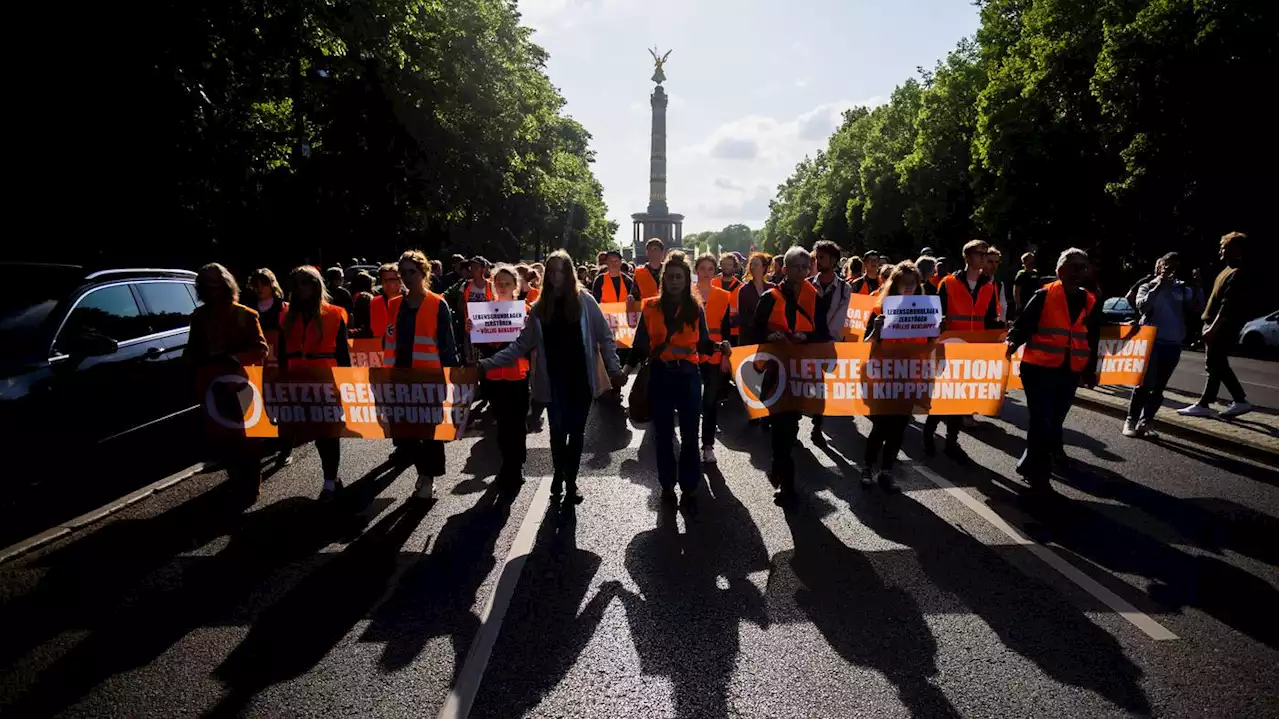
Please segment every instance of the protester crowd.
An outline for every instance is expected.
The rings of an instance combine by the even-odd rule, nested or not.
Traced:
[[[1084,250],[1071,248],[1057,256],[1050,278],[1038,274],[1035,253],[1022,253],[1014,280],[1004,281],[1001,250],[979,239],[964,243],[954,261],[926,247],[918,257],[893,260],[873,250],[846,259],[834,242],[819,241],[810,249],[794,246],[774,257],[761,252],[688,255],[651,238],[641,265],[631,266],[618,251],[600,252],[594,264],[579,265],[562,249],[538,262],[492,264],[484,257],[451,256],[448,269],[415,250],[377,268],[376,274],[301,266],[291,271],[283,286],[266,267],[251,272],[243,298],[232,274],[216,263],[199,271],[196,288],[202,303],[193,317],[187,357],[199,367],[266,365],[283,370],[351,366],[348,338],[380,341],[383,367],[431,370],[469,366],[481,372],[479,396],[490,409],[502,462],[496,481],[510,487],[522,482],[526,432],[539,429],[544,411],[550,421],[554,496],[571,506],[582,501],[576,481],[592,401],[618,402],[628,375],[645,368],[641,400],[654,435],[661,500],[695,511],[703,466],[714,462],[719,405],[729,397],[731,348],[735,345],[832,343],[846,340],[846,314],[852,294],[874,297],[862,341],[879,345],[929,344],[929,338],[884,338],[884,298],[905,295],[936,295],[944,332],[999,331],[1010,357],[1021,348],[1021,375],[1028,413],[1027,445],[1015,468],[1028,481],[1031,501],[1049,500],[1052,465],[1063,458],[1062,428],[1079,386],[1094,386],[1102,312],[1095,264]],[[1127,437],[1155,437],[1154,417],[1185,342],[1202,329],[1208,377],[1201,399],[1179,413],[1190,416],[1210,416],[1222,384],[1233,401],[1220,415],[1234,417],[1252,410],[1226,359],[1249,310],[1239,272],[1249,242],[1242,233],[1229,233],[1219,243],[1224,267],[1205,298],[1197,283],[1180,280],[1178,255],[1169,253],[1129,293],[1144,325],[1154,326],[1157,338],[1141,385],[1135,388],[1122,432]],[[861,484],[897,491],[895,465],[912,415],[875,413],[860,469]],[[794,498],[796,477],[792,454],[802,416],[797,412],[776,412],[752,425],[771,433],[771,477],[779,505]],[[472,343],[467,309],[471,302],[523,302],[528,316],[516,339],[500,343]],[[417,497],[430,497],[447,464],[441,439],[395,439],[392,460],[417,469]],[[263,445],[242,439],[222,445],[230,469],[250,499],[257,496]],[[932,457],[939,427],[945,427],[943,454],[955,463],[970,463],[957,438],[972,418],[929,414],[923,419],[922,452]],[[330,499],[342,488],[340,440],[315,439],[323,473],[320,499]],[[637,319],[630,348],[618,348],[602,307],[624,303]],[[288,464],[293,443],[286,434],[272,447],[277,464]],[[810,439],[816,446],[826,445],[822,414],[816,415]]]

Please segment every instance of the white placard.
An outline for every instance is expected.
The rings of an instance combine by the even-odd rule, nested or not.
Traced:
[[[919,338],[935,337],[940,334],[941,308],[939,297],[931,295],[894,295],[884,297],[882,301],[884,321],[880,337],[886,339]]]
[[[467,302],[468,318],[470,322],[470,341],[474,344],[500,343],[514,341],[519,335],[525,323],[526,307],[524,301]]]

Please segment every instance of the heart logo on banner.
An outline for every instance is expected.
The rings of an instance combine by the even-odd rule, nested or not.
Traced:
[[[219,376],[210,381],[206,393],[206,408],[209,418],[221,426],[231,429],[247,429],[256,425],[261,418],[263,407],[262,397],[257,387],[242,375],[229,374]]]
[[[736,384],[745,404],[755,409],[768,409],[780,398],[786,387],[785,367],[780,359],[770,353],[758,352],[748,355],[738,366],[735,375]]]

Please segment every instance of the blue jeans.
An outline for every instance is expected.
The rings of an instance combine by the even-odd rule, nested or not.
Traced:
[[[664,489],[674,488],[677,482],[685,493],[696,491],[701,479],[700,446],[698,442],[701,407],[701,376],[698,366],[682,361],[672,365],[659,361],[652,361],[650,371],[650,397],[659,482]],[[681,447],[678,468],[674,448],[674,433],[677,415],[681,437]]]
[[[1022,362],[1021,373],[1029,416],[1027,435],[1027,446],[1016,466],[1019,473],[1028,479],[1032,486],[1039,484],[1047,485],[1051,470],[1052,456],[1055,449],[1062,446],[1062,427],[1073,401],[1079,382],[1080,375],[1067,368],[1047,368]]]
[[[1156,341],[1153,345],[1152,353],[1141,385],[1134,388],[1128,411],[1128,420],[1135,425],[1141,422],[1153,422],[1157,411],[1163,402],[1163,393],[1179,361],[1182,349],[1178,343]]]

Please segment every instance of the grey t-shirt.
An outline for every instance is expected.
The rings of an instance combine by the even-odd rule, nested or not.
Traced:
[[[1142,284],[1137,290],[1137,307],[1141,315],[1141,325],[1157,327],[1157,342],[1182,344],[1187,334],[1186,319],[1189,312],[1194,311],[1195,295],[1191,288],[1181,281],[1156,279]]]

